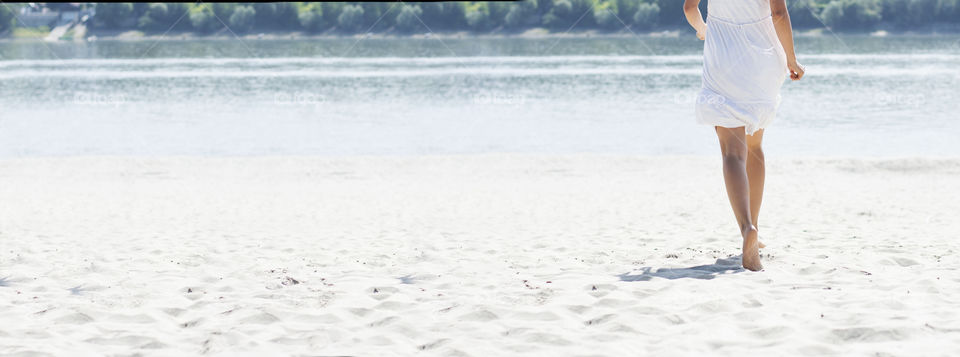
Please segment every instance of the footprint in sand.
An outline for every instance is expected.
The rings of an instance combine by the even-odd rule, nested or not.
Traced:
[[[367,289],[370,293],[367,295],[376,300],[384,300],[388,298],[399,291],[399,289],[392,287],[372,287]]]
[[[553,346],[564,346],[571,345],[572,342],[557,335],[553,334],[544,333],[538,332],[534,332],[536,333],[531,333],[526,336],[525,341],[527,342],[545,344]]]
[[[348,308],[347,310],[354,315],[360,317],[366,316],[367,315],[374,311],[373,309],[363,308]]]
[[[476,311],[462,315],[457,318],[458,321],[471,321],[484,322],[499,319],[499,316],[492,312],[486,309],[477,311]]]
[[[129,346],[139,348],[155,348],[164,347],[161,343],[150,337],[134,335],[125,335],[127,336],[122,336],[110,338],[99,337],[88,339],[86,342],[103,345],[112,345]]]
[[[553,313],[548,311],[544,311],[530,312],[522,311],[514,314],[514,318],[521,320],[532,321],[556,321],[561,319],[559,315]]]
[[[126,323],[139,324],[143,324],[152,323],[156,321],[155,319],[147,315],[143,314],[125,315],[127,314],[112,314],[104,317],[103,319],[108,321],[115,322]]]
[[[611,291],[617,290],[617,286],[612,284],[597,284],[593,285],[590,285],[586,287],[590,295],[596,297],[594,298],[599,298],[608,295]]]
[[[775,340],[783,338],[787,338],[791,336],[794,332],[794,330],[786,326],[775,326],[771,327],[758,328],[750,332],[757,337],[764,340]]]
[[[420,350],[429,350],[434,349],[443,345],[450,341],[449,339],[440,339],[435,341],[418,346],[419,351]]]
[[[916,261],[908,258],[896,257],[890,257],[890,261],[891,260],[897,265],[902,267],[906,267],[920,264]],[[883,261],[885,262],[881,262],[881,264],[890,265],[887,261]]]
[[[370,327],[378,327],[387,325],[399,319],[397,316],[390,316],[373,322],[367,325]]]
[[[416,304],[402,302],[392,301],[385,301],[375,306],[374,305],[374,310],[381,311],[385,310],[390,311],[400,311],[407,310],[415,306]]]
[[[180,289],[182,293],[184,293],[188,299],[192,300],[196,300],[202,298],[205,294],[205,292],[200,290],[200,289],[192,287],[185,287]]]
[[[334,314],[330,313],[326,314],[315,315],[311,314],[303,314],[292,316],[291,319],[293,321],[314,324],[338,324],[343,322],[343,320]]]
[[[175,317],[180,315],[187,311],[186,309],[180,308],[162,308],[161,311],[162,311],[168,315]]]
[[[269,313],[264,312],[260,312],[241,319],[239,323],[246,324],[269,324],[274,323],[280,321],[280,319],[273,315]]]
[[[54,319],[54,323],[59,324],[83,324],[88,323],[93,321],[93,318],[88,315],[78,312],[74,312]]]
[[[884,342],[904,340],[908,337],[906,333],[898,330],[892,330],[888,329],[884,330],[879,330],[870,328],[856,327],[858,328],[835,329],[831,331],[833,336],[841,341],[846,342],[854,341],[859,342]]]
[[[566,307],[569,310],[574,313],[578,314],[582,314],[588,311],[593,308],[591,306],[583,305],[571,305]]]
[[[617,317],[617,315],[615,314],[607,314],[585,321],[583,324],[589,326],[598,325],[611,320]]]
[[[198,325],[204,321],[205,320],[201,318],[193,320],[180,324],[180,327],[185,328],[189,328],[194,327]]]

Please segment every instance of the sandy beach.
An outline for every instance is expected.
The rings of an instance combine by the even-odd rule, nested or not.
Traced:
[[[740,239],[723,189],[719,156],[513,155],[492,154],[464,156],[300,157],[87,157],[0,159],[0,355],[439,355],[462,356],[549,355],[577,356],[670,355],[954,355],[960,348],[960,264],[955,247],[960,227],[960,159],[768,158],[767,192],[759,224],[765,270],[756,274],[739,268]]]

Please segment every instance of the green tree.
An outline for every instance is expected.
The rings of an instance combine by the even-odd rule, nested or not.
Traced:
[[[238,3],[210,3],[212,7],[213,12],[216,16],[218,21],[223,22],[229,21],[228,20],[238,6]]]
[[[6,4],[0,4],[0,33],[3,33],[13,28],[15,24],[15,17],[14,12],[10,10]]]
[[[166,3],[150,3],[148,9],[143,16],[140,17],[138,21],[138,28],[146,30],[158,30],[162,29],[166,18],[168,17],[168,7]]]
[[[133,8],[133,9],[132,13],[133,17],[138,19],[145,14],[149,7],[150,3],[137,2],[133,3],[132,2]]]
[[[512,4],[511,3],[508,11],[504,16],[503,24],[507,28],[514,29],[518,29],[528,25],[536,23],[535,15],[538,10],[538,2],[535,0],[527,0]]]
[[[372,31],[385,30],[393,27],[397,9],[397,4],[393,4],[384,2],[366,2],[359,4],[363,10],[363,18],[361,27],[364,27],[363,30]],[[392,15],[387,13],[391,11],[395,12]],[[371,28],[367,29],[366,26],[374,26]]]
[[[625,22],[629,22],[633,15],[635,15],[639,5],[645,2],[642,0],[614,0],[618,12],[617,15]]]
[[[256,11],[252,6],[237,6],[234,10],[229,18],[228,22],[232,31],[239,33],[245,33],[251,30],[254,26]]]
[[[821,16],[826,25],[838,29],[863,30],[869,30],[879,22],[881,18],[881,8],[879,2],[875,0],[837,0],[830,3],[825,7]]]
[[[489,29],[492,24],[490,20],[490,12],[488,2],[474,2],[465,8],[465,17],[468,26],[475,31],[481,31]]]
[[[488,2],[489,14],[488,18],[490,23],[489,25],[493,28],[503,26],[505,18],[510,9],[511,6],[516,5],[511,3],[503,2]]]
[[[149,31],[164,31],[174,26],[183,28],[180,24],[186,23],[182,21],[178,23],[188,10],[187,4],[181,3],[150,3],[142,16],[138,19],[138,28]]]
[[[555,0],[552,7],[550,9],[542,18],[542,24],[549,28],[561,28],[565,24],[567,19],[572,11],[572,5],[569,0]]]
[[[638,28],[643,29],[651,29],[656,26],[659,19],[660,7],[655,3],[642,3],[637,7],[636,11],[632,17],[634,25]]]
[[[844,17],[843,4],[839,1],[829,3],[822,11],[821,17],[826,25],[831,26],[837,26],[844,21]]]
[[[253,3],[252,6],[255,11],[255,22],[258,28],[269,27],[276,27],[275,20],[276,22],[276,16],[278,9],[278,3]],[[285,5],[290,3],[281,3]]]
[[[298,20],[301,26],[306,30],[312,32],[317,32],[323,29],[324,25],[324,19],[322,6],[318,3],[310,3],[298,9],[299,13],[298,16]]]
[[[571,0],[572,7],[571,26],[578,20],[580,20],[580,22],[576,24],[582,28],[588,28],[596,26],[596,23],[593,16],[589,15],[588,11],[592,11],[595,5],[598,0]]]
[[[342,30],[355,32],[361,30],[364,24],[364,12],[363,8],[357,5],[345,5],[337,19],[337,22]]]
[[[549,28],[558,29],[568,29],[575,25],[585,28],[594,25],[593,16],[586,16],[588,11],[593,11],[593,4],[592,0],[555,0],[554,5],[548,13],[543,16],[542,21],[543,25]]]
[[[934,22],[937,9],[938,1],[936,0],[910,0],[907,6],[909,16],[911,24],[920,25]]]
[[[328,26],[333,26],[338,24],[338,19],[342,11],[346,4],[338,2],[324,2],[320,3],[322,11],[324,23]]]
[[[600,1],[595,4],[593,8],[593,16],[596,24],[605,29],[615,29],[622,28],[623,25],[619,19],[617,13],[616,2],[610,1]]]
[[[395,21],[398,31],[406,33],[411,33],[422,27],[419,18],[422,15],[423,11],[419,5],[403,5],[400,11],[397,15]]]
[[[96,22],[102,24],[104,28],[112,29],[119,28],[124,22],[128,21],[133,13],[133,3],[97,3],[95,9],[96,13],[95,18]]]
[[[420,27],[432,30],[469,30],[480,32],[501,29],[519,31],[539,24],[554,30],[565,31],[575,26],[579,30],[592,28],[619,29],[625,22],[638,29],[652,29],[658,26],[685,26],[685,18],[678,0],[522,0],[515,2],[439,2],[418,4],[325,2],[319,3],[213,3],[206,4],[164,3],[98,3],[92,27],[119,28],[134,25],[146,31],[163,31],[178,23],[204,33],[219,30],[225,22],[234,30],[242,32],[258,29],[304,29],[315,33],[336,25],[342,32],[381,31],[393,28],[402,33],[416,32]],[[790,0],[791,22],[798,28],[821,26],[821,20],[833,29],[862,31],[872,29],[881,22],[903,28],[913,28],[939,22],[960,23],[960,0]],[[15,18],[9,8],[5,7],[0,12],[0,32],[9,31]],[[67,5],[52,3],[47,7],[56,8]],[[706,1],[701,1],[701,10],[706,12]],[[182,22],[184,15],[190,16]]]
[[[788,7],[792,25],[797,28],[803,28],[820,27],[823,25],[817,15],[823,13],[822,6],[814,0],[796,0]]]
[[[505,27],[513,29],[520,28],[523,24],[524,16],[524,12],[523,8],[518,5],[514,5],[510,9],[505,16],[504,21]]]
[[[536,13],[539,14],[545,14],[550,11],[554,5],[554,0],[537,0]]]
[[[686,24],[686,20],[682,5],[679,0],[654,0],[660,9],[660,14],[658,22],[659,24],[668,25],[682,25]],[[702,1],[700,5],[701,11],[705,11],[706,3]],[[734,0],[738,2],[743,0]]]
[[[882,20],[880,4],[878,0],[844,0],[844,13],[851,28],[864,29],[870,29]]]
[[[298,18],[298,10],[295,3],[284,2],[282,3],[253,3],[252,5],[255,12],[255,17],[254,21],[256,29],[292,29],[299,28],[300,24]]]
[[[278,28],[296,28],[298,24],[298,14],[295,6],[291,3],[277,3],[277,9],[274,22]],[[324,23],[330,23],[329,21]]]
[[[189,11],[189,17],[192,27],[197,31],[203,33],[208,33],[219,29],[223,26],[217,19],[212,8],[206,4],[194,4]]]
[[[432,3],[426,3],[420,4],[423,13],[420,18],[434,30],[445,29],[462,29],[467,26],[465,15],[466,3],[462,2],[436,2]]]
[[[937,5],[937,9],[936,11],[938,20],[948,22],[960,23],[960,0],[940,0]]]

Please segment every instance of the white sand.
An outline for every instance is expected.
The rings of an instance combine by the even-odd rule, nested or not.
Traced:
[[[765,271],[756,274],[738,269],[739,236],[723,190],[719,157],[526,156],[492,155],[444,157],[296,158],[55,158],[0,160],[0,354],[97,355],[294,354],[329,355],[637,355],[645,352],[674,355],[716,354],[789,355],[951,355],[960,349],[960,262],[957,255],[960,159],[932,160],[771,159],[768,169],[768,193],[760,223]]]

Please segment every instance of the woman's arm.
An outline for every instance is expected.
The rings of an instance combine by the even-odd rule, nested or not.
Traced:
[[[696,30],[696,34],[699,39],[703,41],[705,37],[706,25],[698,8],[700,0],[684,0],[684,13],[689,24]]]
[[[771,14],[773,23],[780,42],[786,54],[787,60],[787,65],[792,80],[800,80],[804,74],[804,67],[797,62],[795,53],[793,36],[791,23],[785,0],[770,0]]]

